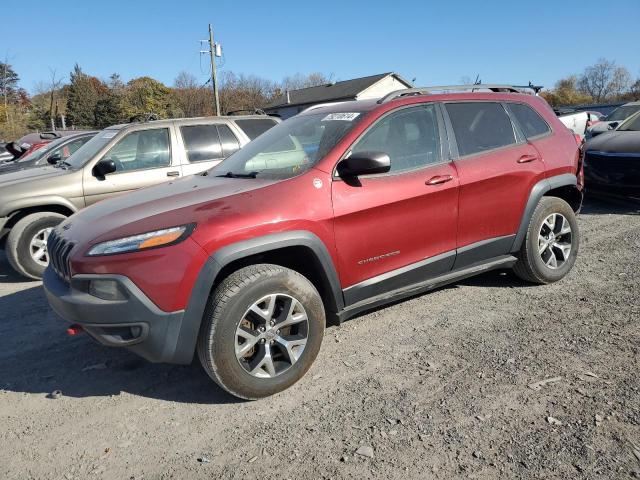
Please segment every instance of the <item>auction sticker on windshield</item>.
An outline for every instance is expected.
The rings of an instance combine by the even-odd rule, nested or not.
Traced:
[[[335,120],[348,121],[352,121],[359,116],[359,113],[331,113],[322,119],[322,121],[330,121]]]

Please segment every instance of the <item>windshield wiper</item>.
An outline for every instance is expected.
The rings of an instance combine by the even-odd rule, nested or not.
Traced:
[[[217,175],[217,177],[236,178],[256,178],[259,172],[258,171],[254,171],[246,173],[238,173],[230,171],[223,175]]]

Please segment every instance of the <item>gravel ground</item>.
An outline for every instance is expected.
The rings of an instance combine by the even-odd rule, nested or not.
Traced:
[[[548,286],[527,286],[508,272],[492,272],[358,317],[338,327],[329,327],[317,362],[302,381],[282,394],[257,402],[239,402],[214,385],[199,366],[152,365],[125,351],[103,348],[84,336],[66,337],[63,326],[48,309],[38,282],[24,282],[12,274],[3,255],[0,259],[0,472],[2,478],[314,478],[640,478],[640,268],[640,213],[637,208],[590,202],[579,217],[583,243],[576,267],[564,281]],[[46,394],[59,388],[63,393],[59,399],[46,399]],[[547,379],[553,380],[533,389],[530,384]]]

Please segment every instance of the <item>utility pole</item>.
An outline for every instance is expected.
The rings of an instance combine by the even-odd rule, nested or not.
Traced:
[[[214,96],[215,106],[215,116],[220,115],[220,108],[219,99],[216,70],[215,57],[221,55],[218,55],[219,47],[214,43],[212,26],[209,23],[209,48],[211,67],[211,79]]]

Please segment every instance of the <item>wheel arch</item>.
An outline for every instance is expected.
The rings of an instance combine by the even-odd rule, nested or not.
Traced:
[[[24,206],[23,208],[12,209],[7,216],[7,220],[0,232],[0,240],[4,240],[4,239],[17,222],[29,215],[34,213],[47,212],[57,213],[67,217],[78,211],[73,205],[64,203],[42,203],[44,204]]]
[[[271,263],[290,268],[302,274],[312,282],[320,294],[330,320],[336,321],[338,312],[344,308],[344,301],[337,273],[331,257],[324,243],[314,234],[308,231],[290,231],[258,237],[229,245],[222,248],[209,257],[200,271],[191,293],[181,326],[175,353],[180,363],[187,363],[193,358],[203,316],[209,296],[219,283],[230,274],[248,265],[259,263]]]
[[[582,193],[577,186],[577,177],[573,174],[563,174],[544,179],[535,184],[531,191],[524,210],[520,225],[511,249],[512,252],[518,252],[526,236],[528,227],[535,209],[543,196],[555,196],[567,201],[574,211],[577,213],[580,209],[582,202]]]

